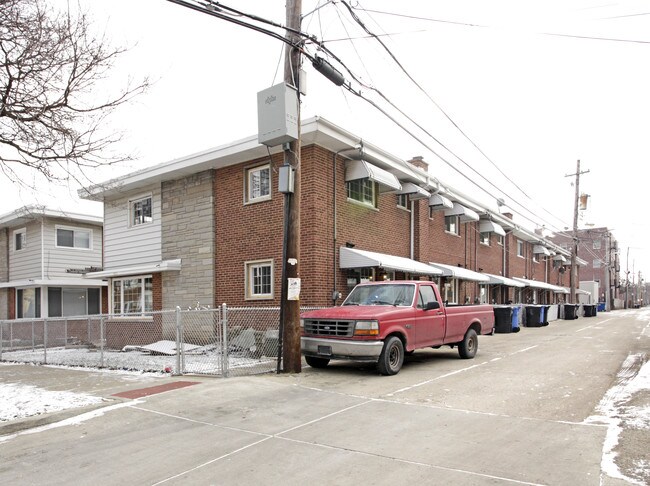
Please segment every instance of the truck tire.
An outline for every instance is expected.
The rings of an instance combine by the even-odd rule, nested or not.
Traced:
[[[385,341],[378,363],[378,369],[381,374],[388,376],[397,374],[400,370],[404,361],[404,347],[402,342],[397,336],[391,336]]]
[[[458,345],[458,350],[459,354],[462,359],[471,359],[475,357],[477,351],[478,345],[478,337],[476,331],[473,329],[469,329],[466,333],[463,340]]]
[[[330,360],[329,358],[325,358],[310,356],[305,356],[305,360],[308,365],[313,368],[325,368],[328,364]]]

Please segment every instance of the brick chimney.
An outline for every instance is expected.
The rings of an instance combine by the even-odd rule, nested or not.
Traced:
[[[428,171],[429,164],[424,161],[422,156],[415,156],[410,160],[407,162],[425,171],[425,172],[429,172]]]

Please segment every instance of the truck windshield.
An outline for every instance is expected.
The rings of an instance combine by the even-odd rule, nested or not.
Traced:
[[[375,284],[371,285],[361,285],[354,288],[342,305],[382,305],[405,306],[412,306],[413,300],[415,285],[411,284]]]

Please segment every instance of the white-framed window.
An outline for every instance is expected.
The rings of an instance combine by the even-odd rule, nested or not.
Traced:
[[[397,207],[408,210],[410,210],[409,199],[409,195],[407,194],[397,194]]]
[[[600,268],[601,266],[601,260],[599,259],[594,259],[593,262],[593,268]]]
[[[113,314],[123,314],[153,312],[153,280],[151,276],[135,276],[118,279],[112,279],[111,286],[111,298]]]
[[[273,299],[273,260],[259,260],[245,263],[245,283],[246,299]]]
[[[453,216],[445,216],[445,231],[452,234],[459,235],[460,233],[459,216],[455,215]]]
[[[248,203],[257,202],[271,199],[271,173],[270,164],[264,165],[246,169],[245,192],[245,202]]]
[[[601,241],[600,239],[597,239],[593,240],[593,249],[601,249]]]
[[[145,224],[152,223],[153,220],[152,197],[151,195],[129,201],[130,221],[130,226],[137,226]]]
[[[504,236],[499,234],[496,235],[496,240],[498,245],[503,246],[504,244]]]
[[[100,300],[100,288],[82,288],[48,287],[48,317],[55,317],[94,315],[99,314],[101,309]]]
[[[484,245],[490,245],[490,233],[488,232],[481,232],[480,235],[480,243]]]
[[[373,207],[377,207],[377,194],[376,183],[367,178],[363,178],[346,182],[347,194],[348,199]]]
[[[524,253],[524,242],[521,240],[517,240],[517,256],[522,258],[525,256]]]
[[[26,247],[26,228],[21,228],[13,232],[14,238],[13,237],[14,243],[14,251],[20,251]]]
[[[56,225],[55,229],[56,247],[72,248],[79,249],[92,249],[92,231],[93,230],[61,226]]]

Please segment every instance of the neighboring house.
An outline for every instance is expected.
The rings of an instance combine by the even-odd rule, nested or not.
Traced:
[[[547,303],[556,302],[563,288],[549,283],[553,266],[552,255],[569,254],[546,239],[514,223],[512,218],[440,183],[420,156],[405,162],[322,118],[316,117],[303,122],[301,141],[301,302],[305,305],[329,306],[358,282],[375,279],[426,278],[439,282],[445,300],[451,303],[523,301],[529,299]],[[283,195],[278,190],[277,169],[284,162],[280,146],[268,150],[253,137],[152,167],[80,191],[80,196],[105,203],[103,270],[85,274],[86,279],[108,279],[110,313],[145,312],[176,307],[215,306],[224,302],[234,306],[276,305],[280,302],[283,230]]]
[[[33,206],[21,208],[0,217],[0,319],[20,319],[71,316],[101,313],[103,299],[101,290],[106,284],[100,281],[90,281],[83,278],[82,273],[101,268],[102,260],[102,217],[70,213]]]

